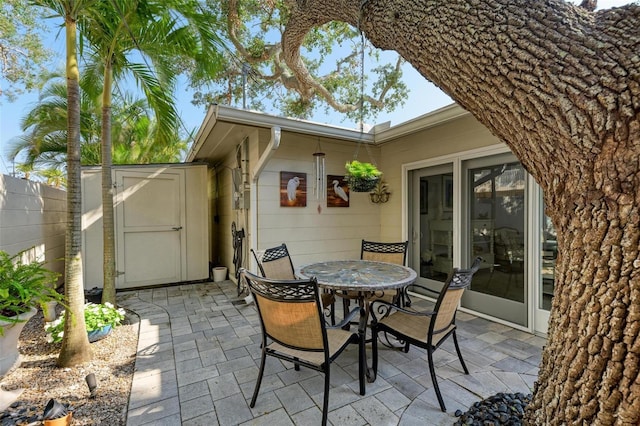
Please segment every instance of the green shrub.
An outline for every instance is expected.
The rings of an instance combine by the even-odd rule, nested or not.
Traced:
[[[27,312],[32,308],[40,306],[49,301],[63,301],[63,296],[56,291],[55,287],[59,274],[44,268],[44,262],[34,261],[26,263],[23,261],[24,255],[28,250],[23,251],[11,256],[7,252],[0,250],[0,320],[14,323],[19,321],[14,316]],[[0,335],[4,334],[4,328],[0,325]]]
[[[121,308],[115,308],[112,304],[108,302],[104,304],[87,303],[84,307],[84,313],[87,332],[98,330],[108,325],[114,328],[122,323],[125,317],[125,311]],[[64,333],[65,313],[64,310],[55,321],[45,324],[45,330],[47,334],[47,341],[56,343],[61,341]]]

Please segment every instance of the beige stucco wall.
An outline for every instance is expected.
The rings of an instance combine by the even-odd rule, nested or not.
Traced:
[[[494,145],[499,144],[499,140],[489,132],[486,128],[470,115],[464,116],[396,139],[385,141],[381,146],[380,166],[392,193],[390,201],[382,206],[380,227],[381,227],[380,237],[384,240],[392,241],[406,238],[402,233],[402,191],[407,191],[406,186],[402,188],[402,170],[403,166],[421,161]]]
[[[5,175],[0,175],[0,249],[12,254],[28,249],[33,248],[30,255],[33,259],[44,260],[48,268],[60,274],[64,274],[64,259],[66,223],[66,191],[58,189],[36,182],[15,178]]]

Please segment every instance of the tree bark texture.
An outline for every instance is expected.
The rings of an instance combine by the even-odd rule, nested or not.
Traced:
[[[58,367],[68,367],[91,360],[91,352],[84,319],[84,288],[82,276],[81,235],[80,137],[80,103],[79,74],[77,61],[76,38],[76,21],[68,16],[65,18],[67,51],[66,68],[68,99],[67,138],[67,223],[65,245],[65,290],[66,302],[68,307],[65,311],[65,324],[62,345],[57,361]]]
[[[101,169],[103,228],[103,284],[102,303],[110,303],[116,306],[115,273],[116,269],[115,248],[115,233],[112,170],[112,150],[111,127],[112,105],[111,101],[112,81],[112,68],[110,60],[106,60],[105,64],[102,100]]]
[[[555,280],[556,288],[537,386],[525,420],[534,424],[640,424],[640,253],[640,5],[591,12],[560,0],[456,0],[438,1],[416,0],[303,0],[291,3],[292,16],[283,38],[286,61],[303,82],[308,77],[296,51],[309,28],[335,19],[358,26],[376,47],[396,50],[426,78],[432,81],[507,144],[543,189],[547,211],[558,233],[558,255]]]

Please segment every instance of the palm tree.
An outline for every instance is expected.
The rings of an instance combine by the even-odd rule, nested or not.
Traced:
[[[45,169],[37,172],[39,173],[37,174],[45,178],[47,184],[56,188],[66,187],[66,177],[63,171],[59,169],[51,168],[53,169]]]
[[[23,163],[31,165],[36,170],[43,167],[47,168],[64,169],[66,163],[67,149],[67,113],[68,103],[65,76],[59,73],[52,73],[42,77],[43,83],[38,102],[34,107],[21,121],[21,127],[24,133],[12,141],[8,154],[11,159],[15,160],[20,154],[24,154]],[[99,115],[100,109],[99,96],[96,96],[95,85],[89,77],[85,75],[79,80],[80,92],[80,124],[81,164],[99,164],[100,124]]]
[[[172,138],[173,142],[168,144],[162,144],[156,143],[156,136],[158,129],[158,122],[155,118],[146,101],[142,99],[134,99],[125,93],[113,107],[112,133],[113,149],[113,164],[134,164],[167,163],[177,162],[184,157],[187,147],[186,141],[192,138],[180,138],[177,129]]]
[[[53,11],[56,15],[64,18],[65,28],[66,55],[67,103],[67,220],[65,251],[65,294],[68,307],[65,311],[65,327],[61,350],[57,362],[58,367],[67,367],[91,360],[91,351],[84,319],[84,291],[82,279],[81,246],[81,198],[80,175],[80,97],[77,40],[78,25],[81,29],[86,22],[83,13],[87,7],[95,3],[88,0],[37,0],[33,3]]]
[[[223,44],[212,28],[214,17],[203,10],[197,0],[177,0],[165,1],[143,0],[113,0],[98,3],[93,11],[93,20],[96,24],[89,27],[84,35],[94,53],[93,64],[100,64],[103,72],[102,109],[102,182],[104,259],[103,264],[103,302],[115,303],[115,243],[113,209],[113,185],[111,176],[112,162],[112,85],[115,80],[132,76],[144,93],[150,106],[154,110],[157,122],[156,143],[166,146],[175,141],[175,136],[179,131],[180,122],[172,96],[176,78],[176,61],[192,59],[198,72],[212,75],[218,70],[217,66],[220,62],[215,60]],[[141,57],[143,62],[133,62]]]
[[[67,91],[63,74],[54,73],[46,76],[37,105],[20,121],[24,134],[12,140],[8,152],[9,158],[15,161],[22,153],[23,157],[20,166],[46,178],[45,174],[49,174],[56,170],[63,172],[66,164],[66,147]],[[174,137],[175,143],[164,146],[155,143],[157,122],[145,99],[133,97],[130,93],[117,91],[113,104],[113,164],[124,164],[170,163],[180,161],[187,146],[185,138],[180,138],[177,133]],[[99,90],[95,89],[95,78],[84,72],[80,82],[80,121],[81,165],[97,165],[101,163],[100,142],[101,127],[100,122],[101,101]]]

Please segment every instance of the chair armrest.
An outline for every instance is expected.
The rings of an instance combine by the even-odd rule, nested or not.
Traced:
[[[427,287],[423,285],[414,283],[415,284],[411,284],[411,287],[418,288],[422,290],[432,294],[436,296],[437,296],[441,293],[438,291],[436,291]],[[408,286],[407,289],[408,291]]]
[[[372,317],[372,322],[377,322],[376,311],[383,318],[391,314],[392,310],[397,312],[401,312],[409,315],[418,316],[431,316],[435,314],[435,311],[419,311],[403,308],[396,305],[395,304],[380,300],[376,300],[371,303],[370,308],[370,313]],[[381,305],[376,308],[375,305]]]
[[[360,315],[361,308],[360,307],[356,307],[349,312],[342,321],[334,326],[328,326],[327,329],[338,329],[350,324],[356,315]]]

